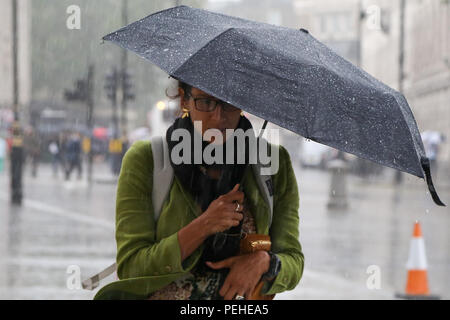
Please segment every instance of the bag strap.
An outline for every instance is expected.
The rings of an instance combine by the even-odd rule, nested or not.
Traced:
[[[264,174],[262,169],[266,167],[259,162],[255,163],[257,164],[252,164],[252,168],[259,188],[263,195],[265,201],[268,205],[270,210],[269,221],[269,229],[272,223],[273,211],[273,199],[274,191],[273,184],[272,175]],[[269,143],[261,137],[257,138],[263,141],[261,143]],[[261,145],[258,142],[257,145]]]
[[[86,290],[94,290],[99,284],[101,280],[107,277],[116,271],[117,267],[116,263],[113,263],[113,264],[97,274],[87,279],[82,282],[82,288]]]
[[[170,163],[168,146],[166,140],[160,136],[156,136],[151,139],[151,144],[153,159],[153,177],[152,200],[155,221],[158,221],[162,206],[170,190],[172,183],[174,174],[173,169]],[[99,285],[100,281],[113,273],[117,270],[117,264],[114,263],[97,274],[83,281],[82,284],[83,289],[89,290],[93,290]]]
[[[174,176],[174,172],[169,160],[169,150],[166,139],[161,136],[156,136],[151,139],[151,145],[153,157],[153,178],[152,199],[155,222],[158,221],[162,208],[162,206],[170,191]]]

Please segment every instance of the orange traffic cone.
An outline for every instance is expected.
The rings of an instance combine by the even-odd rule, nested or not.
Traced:
[[[406,294],[397,294],[396,297],[407,299],[440,299],[436,296],[430,295],[427,276],[427,265],[424,241],[422,234],[420,225],[418,221],[416,221],[414,226],[413,237],[411,241],[409,256],[407,263],[408,275],[406,289]]]

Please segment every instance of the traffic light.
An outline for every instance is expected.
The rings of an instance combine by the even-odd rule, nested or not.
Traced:
[[[123,99],[126,101],[135,99],[135,92],[134,94],[133,89],[132,76],[127,72],[123,72],[122,75],[122,83],[123,95]]]
[[[114,68],[112,72],[112,73],[106,75],[105,78],[105,84],[104,88],[106,92],[108,99],[115,103],[117,100],[118,78],[118,73],[116,69]]]
[[[67,101],[86,101],[86,100],[88,96],[88,86],[86,80],[77,80],[75,83],[75,89],[73,90],[66,89],[64,93],[64,96]]]

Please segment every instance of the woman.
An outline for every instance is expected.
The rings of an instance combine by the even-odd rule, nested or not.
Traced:
[[[136,142],[125,155],[118,183],[116,210],[117,270],[120,281],[107,285],[98,292],[95,299],[120,298],[143,299],[242,299],[249,296],[260,280],[265,282],[263,293],[269,295],[293,289],[302,277],[304,259],[299,241],[298,193],[297,184],[288,153],[283,147],[279,146],[279,170],[273,177],[274,202],[272,222],[269,227],[269,209],[255,180],[254,172],[248,168],[248,144],[235,146],[235,155],[245,147],[247,152],[244,164],[196,164],[192,162],[177,164],[171,159],[175,177],[168,198],[164,204],[157,222],[153,219],[152,200],[152,184],[153,164],[151,147],[148,142]],[[224,144],[228,143],[225,129],[252,129],[251,124],[238,108],[219,100],[200,90],[180,82],[178,90],[183,114],[167,131],[166,138],[171,152],[175,145],[170,136],[177,129],[186,129],[193,135],[201,133],[193,125],[195,121],[201,122],[202,134],[209,129],[218,129],[222,133]],[[229,254],[234,252],[242,233],[270,234],[272,245],[271,252],[262,251],[241,255]],[[214,139],[203,142],[203,149],[210,144]]]

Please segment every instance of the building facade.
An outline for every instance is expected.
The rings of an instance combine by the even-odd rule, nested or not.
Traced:
[[[402,74],[400,66],[401,48],[401,0],[363,0],[363,7],[367,13],[368,9],[379,8],[380,18],[380,28],[375,27],[367,16],[362,29],[362,64],[364,69],[377,78],[396,89],[402,88],[415,117],[420,131],[438,131],[446,138],[441,142],[437,158],[438,164],[438,175],[435,179],[437,184],[450,184],[450,178],[450,70],[450,1],[444,0],[406,0],[404,8],[404,31],[403,44],[404,65]]]
[[[446,169],[441,171],[442,174],[446,173],[450,179],[450,146],[449,142],[450,136],[450,0],[429,0],[425,1],[413,0],[408,0],[406,8],[406,32],[405,81],[405,93],[411,106],[422,131],[427,130],[437,131],[446,136],[446,140],[441,145],[438,159]]]

